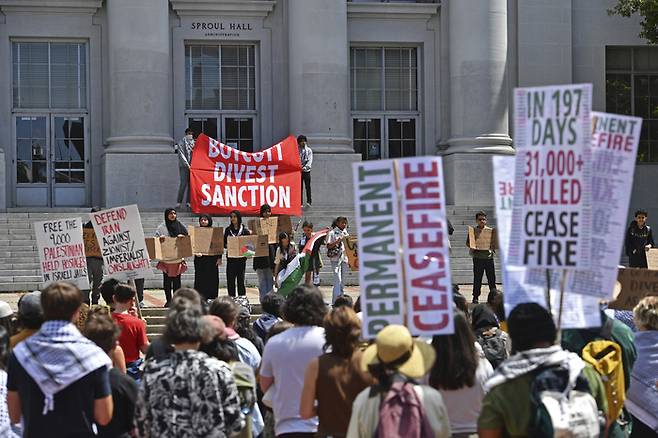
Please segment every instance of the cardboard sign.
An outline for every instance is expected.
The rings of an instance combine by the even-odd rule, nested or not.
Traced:
[[[151,270],[139,211],[136,205],[129,205],[100,211],[90,214],[95,233],[99,242],[104,262],[104,267],[108,275],[120,281],[151,277]]]
[[[84,247],[81,218],[66,218],[33,223],[39,253],[40,265],[44,287],[51,283],[64,280],[73,283],[81,289],[89,289],[89,285]]]
[[[224,241],[223,228],[219,227],[198,227],[190,226],[188,230],[191,240],[193,254],[210,255],[219,255],[223,254],[224,248]]]
[[[358,240],[356,237],[350,236],[345,236],[343,239],[345,253],[348,259],[348,265],[352,271],[359,271]]]
[[[228,237],[227,248],[228,258],[242,258],[265,257],[269,255],[268,244],[268,236],[264,235],[249,235],[251,236]]]
[[[658,296],[658,270],[654,270],[638,268],[627,268],[623,269],[619,269],[618,280],[621,285],[621,291],[614,301],[610,302],[608,307],[612,309],[623,310],[632,310],[638,304],[640,300],[647,296]]]
[[[87,228],[83,228],[83,237],[85,249],[85,253],[86,257],[95,257],[102,258],[100,246],[94,230]]]
[[[652,248],[648,250],[646,254],[647,262],[648,269],[653,270],[658,270],[658,248]]]
[[[196,139],[190,172],[190,199],[192,211],[196,213],[206,213],[216,215],[227,215],[233,210],[238,210],[244,215],[257,215],[263,203],[270,205],[273,215],[301,215],[301,163],[296,140],[292,135],[264,150],[252,153],[244,152],[202,134]]]
[[[585,269],[589,267],[591,259],[590,251],[592,230],[591,197],[591,138],[592,134],[591,115],[591,84],[579,84],[515,89],[514,108],[516,159],[514,202],[508,260],[512,265],[533,268],[554,268]]]
[[[395,160],[382,160],[354,163],[353,168],[356,218],[360,251],[359,274],[363,304],[363,337],[370,340],[384,327],[390,324],[404,324],[414,336],[428,336],[439,334],[450,334],[454,332],[448,237],[442,162],[440,157],[415,157]],[[403,234],[399,232],[401,223],[405,225]]]
[[[497,245],[496,230],[489,227],[485,227],[479,234],[477,238],[475,236],[475,229],[469,225],[468,230],[469,244],[469,248],[475,250],[495,250]]]
[[[159,260],[165,262],[178,262],[184,258],[193,256],[191,236],[184,236],[182,237],[165,237],[162,241],[160,237],[146,238],[145,241],[148,251],[149,257],[155,260]]]
[[[278,237],[281,232],[285,232],[292,236],[292,224],[290,216],[272,216],[268,218],[263,218],[253,219],[249,221],[249,227],[255,235],[264,235],[268,236],[268,244],[278,244]]]

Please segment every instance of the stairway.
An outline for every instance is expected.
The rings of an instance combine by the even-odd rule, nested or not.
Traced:
[[[84,223],[88,220],[88,209],[66,209],[43,211],[20,211],[16,208],[0,214],[0,291],[26,291],[38,289],[41,281],[38,256],[32,222],[55,218],[81,217]],[[464,284],[472,282],[472,262],[465,245],[467,225],[475,224],[474,216],[476,212],[482,209],[489,213],[489,225],[495,225],[493,208],[448,206],[448,215],[455,229],[455,233],[450,238],[452,245],[451,266],[453,283]],[[301,223],[305,220],[313,222],[316,230],[330,225],[333,219],[339,214],[347,216],[350,226],[348,230],[352,236],[356,234],[354,211],[340,211],[317,208],[312,208],[305,211]],[[163,220],[163,212],[141,211],[141,217],[145,236],[152,236],[156,228]],[[330,263],[323,250],[324,267],[321,273],[321,282],[325,285],[331,284],[332,278]],[[194,279],[194,267],[191,258],[188,262],[188,270],[183,276],[181,284],[192,287]],[[162,277],[154,268],[152,277],[146,280],[146,288],[162,288]],[[190,212],[178,211],[178,218],[186,225],[198,224],[195,215]],[[256,275],[248,261],[246,284],[254,287],[257,283]],[[358,285],[358,272],[349,272],[345,281],[346,285]],[[225,267],[220,267],[220,287],[225,288]],[[225,226],[228,222],[226,218],[215,218],[214,222],[215,226]],[[496,259],[498,282],[502,282],[499,272],[499,263]],[[301,219],[293,218],[293,228]],[[300,223],[296,236],[302,232]],[[245,223],[251,218],[244,218]]]

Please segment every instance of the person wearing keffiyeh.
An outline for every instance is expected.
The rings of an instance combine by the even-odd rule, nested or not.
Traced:
[[[23,420],[25,438],[52,436],[55,430],[59,436],[93,436],[95,424],[106,425],[112,419],[113,405],[109,383],[108,370],[111,364],[109,357],[97,346],[81,334],[73,323],[77,319],[82,301],[81,291],[69,282],[58,282],[52,284],[42,291],[41,298],[45,321],[38,332],[18,345],[13,351],[8,363],[7,396],[9,415],[13,424]]]

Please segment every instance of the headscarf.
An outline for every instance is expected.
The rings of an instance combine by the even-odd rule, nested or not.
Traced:
[[[204,215],[199,216],[199,224],[202,228],[201,221],[201,219],[205,218],[208,220],[208,224],[207,227],[212,227],[213,225],[212,217],[208,216],[210,215],[202,214]]]
[[[488,329],[492,327],[499,327],[499,323],[497,318],[493,312],[487,304],[477,304],[473,309],[471,314],[472,322],[472,326],[475,331],[484,329]]]
[[[169,233],[170,237],[176,237],[179,235],[188,235],[187,229],[178,220],[170,221],[168,217],[169,213],[176,210],[173,208],[167,208],[164,213],[165,224]]]

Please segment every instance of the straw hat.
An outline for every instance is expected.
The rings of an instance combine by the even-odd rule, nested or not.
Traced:
[[[372,364],[383,363],[398,369],[400,373],[412,378],[419,378],[425,375],[433,366],[436,354],[433,347],[422,341],[414,340],[406,327],[399,325],[389,325],[380,331],[375,339],[375,343],[371,345],[364,351],[361,362],[362,371],[368,371],[368,366]]]

